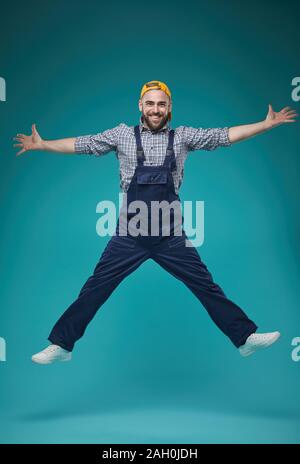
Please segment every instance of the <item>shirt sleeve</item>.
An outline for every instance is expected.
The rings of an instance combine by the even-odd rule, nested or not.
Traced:
[[[223,147],[232,145],[229,139],[229,127],[219,128],[208,128],[206,129],[202,128],[184,127],[183,133],[184,139],[189,151],[200,150],[214,150],[219,147]]]
[[[106,130],[100,133],[93,135],[89,135],[76,137],[75,142],[75,153],[80,154],[86,154],[100,156],[105,154],[111,151],[116,151],[117,149],[119,135],[121,124],[114,128]]]

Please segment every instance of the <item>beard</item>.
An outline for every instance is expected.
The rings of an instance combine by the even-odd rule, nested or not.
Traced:
[[[152,122],[150,117],[147,117],[143,112],[142,116],[142,120],[147,123],[147,126],[153,131],[157,131],[161,129],[166,123],[168,120],[168,114],[161,119],[159,123],[155,124]]]

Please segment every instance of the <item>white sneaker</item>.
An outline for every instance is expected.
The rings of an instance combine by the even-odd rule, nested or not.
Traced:
[[[64,349],[57,345],[52,344],[40,352],[36,354],[34,354],[31,358],[33,362],[41,364],[49,364],[54,362],[55,361],[70,361],[72,356],[72,353]]]
[[[254,353],[256,351],[262,348],[265,348],[277,341],[280,336],[280,332],[276,331],[277,332],[265,333],[261,334],[257,333],[253,333],[247,338],[246,343],[238,348],[241,355],[245,357],[250,355]]]

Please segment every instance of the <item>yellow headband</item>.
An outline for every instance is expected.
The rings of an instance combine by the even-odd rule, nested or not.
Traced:
[[[160,81],[150,81],[143,85],[140,96],[141,99],[147,91],[154,90],[162,90],[168,96],[169,96],[171,100],[171,93],[167,85],[164,83]],[[171,112],[169,112],[168,117],[169,120],[171,120]]]

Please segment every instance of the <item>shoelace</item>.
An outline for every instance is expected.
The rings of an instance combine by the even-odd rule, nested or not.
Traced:
[[[252,339],[253,340],[262,340],[264,341],[268,339],[269,338],[268,335],[262,334],[253,334]]]
[[[52,352],[57,350],[58,349],[60,348],[58,346],[54,347],[52,346],[47,347],[44,351],[45,352]]]

